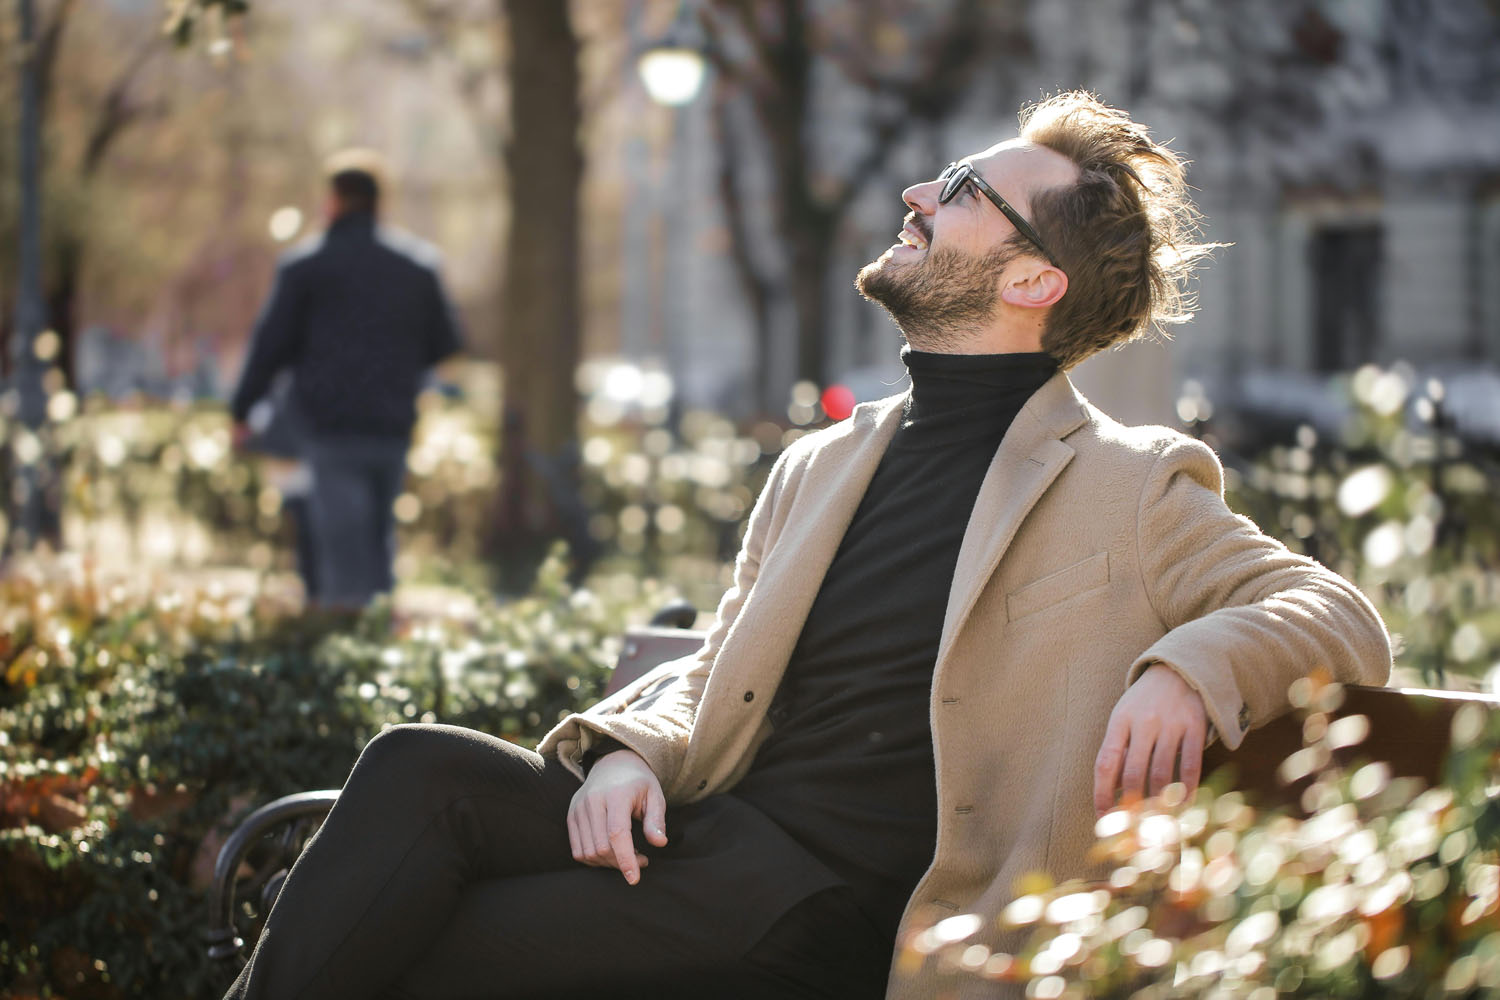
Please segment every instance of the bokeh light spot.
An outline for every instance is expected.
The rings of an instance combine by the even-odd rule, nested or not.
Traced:
[[[852,413],[856,402],[854,394],[847,386],[835,384],[826,388],[822,394],[820,400],[823,409],[829,418],[836,421],[848,418]]]

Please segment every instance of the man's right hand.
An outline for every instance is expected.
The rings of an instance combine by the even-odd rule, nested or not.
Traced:
[[[647,842],[658,847],[665,846],[667,839],[664,822],[665,799],[658,779],[645,760],[631,750],[616,750],[599,759],[590,770],[587,779],[573,797],[566,817],[573,858],[583,864],[620,869],[629,884],[638,884],[641,868],[648,864],[648,859],[636,851],[632,835],[632,820],[642,818]]]

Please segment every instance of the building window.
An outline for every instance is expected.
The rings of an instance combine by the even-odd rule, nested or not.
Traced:
[[[1383,238],[1381,226],[1373,224],[1325,227],[1314,233],[1310,247],[1311,265],[1314,282],[1314,364],[1319,371],[1332,372],[1350,370],[1375,359],[1380,329],[1379,293]]]

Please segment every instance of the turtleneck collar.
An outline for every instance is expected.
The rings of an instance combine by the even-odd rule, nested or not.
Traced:
[[[997,443],[1028,398],[1055,374],[1058,362],[1045,352],[974,355],[942,354],[916,351],[907,346],[900,354],[910,376],[911,386],[898,438],[925,447],[992,436]]]

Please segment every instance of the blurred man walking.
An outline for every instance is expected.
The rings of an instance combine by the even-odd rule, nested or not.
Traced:
[[[332,157],[327,165],[329,225],[325,233],[293,249],[280,262],[272,292],[258,320],[247,359],[230,408],[241,428],[254,404],[266,395],[276,374],[289,368],[295,375],[290,402],[307,434],[305,453],[314,474],[310,510],[316,553],[320,604],[356,608],[393,585],[394,531],[392,507],[404,477],[405,457],[415,419],[414,400],[430,367],[461,349],[458,329],[438,276],[436,251],[425,243],[377,225],[382,170],[375,154],[355,149]]]

